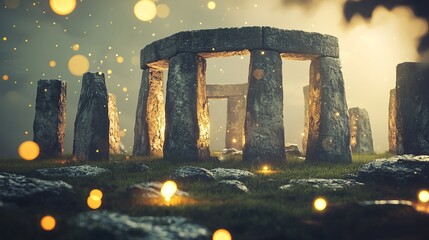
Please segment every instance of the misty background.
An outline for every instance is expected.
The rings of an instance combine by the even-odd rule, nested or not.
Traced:
[[[389,90],[395,87],[396,65],[401,62],[422,60],[426,56],[428,24],[425,15],[415,11],[414,3],[420,1],[396,1],[396,5],[385,6],[383,1],[371,1],[371,7],[361,5],[370,1],[320,0],[217,0],[215,10],[208,9],[206,0],[158,0],[155,4],[166,4],[169,8],[169,15],[163,18],[157,17],[150,22],[143,22],[134,17],[133,8],[138,0],[78,0],[76,9],[69,16],[59,16],[52,12],[47,1],[11,0],[0,0],[0,77],[7,75],[7,80],[0,80],[0,158],[16,157],[19,144],[34,137],[32,131],[34,117],[37,81],[41,79],[59,79],[67,81],[67,115],[65,153],[69,155],[72,151],[74,123],[81,86],[81,78],[71,74],[68,68],[68,60],[78,53],[86,56],[90,63],[90,72],[101,71],[105,73],[111,70],[111,74],[106,74],[107,90],[116,95],[121,128],[124,135],[122,139],[128,153],[132,152],[135,116],[141,73],[139,66],[139,54],[141,49],[149,43],[181,31],[227,27],[260,26],[270,26],[285,29],[292,29],[329,34],[339,38],[340,50],[348,107],[364,107],[370,115],[375,150],[382,153],[388,149],[387,130]],[[309,81],[309,61],[285,61],[283,63],[284,114],[286,142],[301,144],[304,121],[304,103],[302,89]],[[249,56],[237,57],[207,59],[207,84],[231,84],[247,82],[248,74]],[[221,150],[224,146],[226,119],[226,100],[210,100],[210,147],[212,151]],[[80,45],[78,52],[72,49],[75,43]],[[119,55],[125,59],[123,63],[116,62]],[[56,67],[49,66],[50,61],[56,61]]]

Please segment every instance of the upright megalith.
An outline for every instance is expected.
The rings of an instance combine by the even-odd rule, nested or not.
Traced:
[[[208,101],[206,97],[206,83],[205,79],[206,63],[205,59],[192,53],[180,53],[170,59],[167,86],[166,109],[166,123],[164,149],[163,147],[164,158],[173,161],[183,161],[208,159],[209,155],[209,129],[208,106]]]
[[[366,153],[374,153],[372,134],[369,116],[368,112],[362,108],[356,107],[349,109],[350,140],[350,144],[352,152],[361,154]]]
[[[82,86],[75,123],[73,149],[73,158],[76,160],[109,160],[109,129],[108,104],[108,96],[106,87],[104,74],[100,73],[88,73],[83,74]]]
[[[270,162],[281,162],[286,160],[283,119],[283,101],[282,78],[282,60],[279,53],[275,51],[268,51],[256,50],[251,52],[249,72],[249,88],[247,98],[245,125],[245,142],[243,154],[243,160],[261,163]]]
[[[318,161],[339,162],[351,162],[350,136],[348,110],[346,101],[344,85],[340,62],[338,58],[324,57],[312,60],[310,67],[309,104],[309,130],[306,157],[306,161],[314,162]]]
[[[429,154],[429,69],[429,63],[424,63],[406,62],[398,65],[397,68],[396,91],[396,96],[397,110],[396,114],[397,122],[397,136],[396,141],[398,154],[409,154],[422,155]]]
[[[38,81],[34,123],[33,128],[34,136],[33,140],[39,145],[40,151],[39,158],[57,158],[62,156],[64,151],[65,128],[66,124],[66,92],[67,84],[65,81],[55,80],[41,80]]]
[[[108,105],[109,127],[109,153],[112,154],[121,154],[120,141],[120,137],[119,130],[120,132],[119,120],[119,116],[116,104],[116,97],[114,94],[110,93],[108,95]]]
[[[389,148],[389,152],[394,153],[398,152],[397,151],[397,131],[396,114],[397,110],[396,97],[396,89],[391,89],[390,92],[389,104],[388,115],[389,113],[388,120],[388,136]]]
[[[304,128],[302,142],[302,151],[304,155],[306,154],[308,138],[309,120],[309,85],[307,85],[303,87],[304,101]]]

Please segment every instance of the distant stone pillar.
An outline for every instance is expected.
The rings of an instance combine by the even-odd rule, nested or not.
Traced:
[[[210,154],[209,149],[209,130],[208,101],[206,97],[206,83],[205,79],[206,63],[205,59],[191,53],[180,53],[170,59],[167,85],[165,141],[163,150],[164,158],[173,161],[203,160],[208,158]]]
[[[40,150],[39,159],[57,158],[62,156],[64,152],[65,126],[66,124],[66,92],[67,84],[65,81],[55,80],[38,80],[36,103],[36,110],[33,128],[34,136],[33,141],[39,145]]]
[[[109,153],[112,154],[119,154],[121,153],[120,146],[120,140],[119,129],[120,131],[119,122],[119,115],[117,110],[116,101],[116,97],[114,94],[110,93],[108,95],[108,105],[109,127]]]
[[[163,83],[164,75],[162,70],[159,70],[150,68],[143,70],[141,85],[139,93],[134,132],[135,133],[134,137],[133,156],[147,156],[153,154],[157,155],[162,154],[162,148],[164,140],[165,119],[165,115],[163,93]]]
[[[360,154],[367,153],[374,153],[373,144],[372,134],[369,116],[367,111],[362,108],[355,107],[350,109],[349,110],[350,139],[350,144],[352,152]]]
[[[255,50],[251,52],[250,60],[249,83],[247,98],[245,125],[245,142],[243,154],[243,160],[261,163],[270,162],[281,162],[286,160],[285,151],[284,131],[283,120],[283,101],[282,78],[282,60],[279,53],[272,51]]]
[[[312,61],[310,68],[309,103],[309,130],[306,157],[306,161],[314,162],[318,161],[337,162],[351,162],[349,120],[343,78],[339,58],[322,57]]]
[[[397,131],[396,114],[397,110],[396,97],[396,89],[391,89],[390,92],[389,105],[389,109],[388,130],[388,136],[389,148],[389,152],[394,153],[398,152],[397,151]]]
[[[309,119],[309,86],[307,85],[303,87],[304,101],[304,128],[302,140],[302,150],[304,156],[306,154],[308,138]]]
[[[108,96],[106,87],[104,74],[94,73],[88,73],[83,74],[82,86],[75,123],[73,149],[73,156],[75,160],[109,160],[109,128],[108,105]]]
[[[397,66],[396,92],[397,114],[397,137],[396,141],[398,154],[407,154],[424,155],[429,154],[429,70],[429,64],[423,63],[405,62],[407,63],[402,63]]]
[[[246,109],[246,100],[244,96],[235,96],[233,97],[228,97],[227,108],[227,121],[225,141],[225,145],[227,149],[232,148],[241,150],[243,148],[244,128],[244,124]]]

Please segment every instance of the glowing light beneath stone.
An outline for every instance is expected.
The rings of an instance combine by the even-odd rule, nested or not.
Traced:
[[[176,193],[177,189],[177,184],[173,181],[166,181],[163,185],[161,189],[161,194],[165,199],[165,201],[169,202],[174,194]]]
[[[20,4],[20,0],[5,0],[4,3],[5,1],[5,6],[8,8],[13,9],[18,8]]]
[[[62,16],[67,15],[71,13],[75,10],[76,6],[76,0],[50,0],[50,6],[53,11],[57,14]]]
[[[100,198],[98,196],[94,195],[90,195],[87,199],[87,203],[88,207],[94,210],[100,208],[102,204],[102,202]]]
[[[315,199],[313,203],[313,206],[315,210],[320,212],[325,210],[327,206],[327,202],[324,198],[318,197],[320,198]]]
[[[134,7],[134,13],[137,18],[142,21],[150,21],[155,18],[155,17],[157,14],[157,8],[154,2],[149,0],[142,0],[138,2],[137,2]]]
[[[124,62],[124,58],[122,56],[118,56],[117,59],[116,59],[118,63],[123,63]]]
[[[6,81],[9,80],[9,76],[7,75],[3,75],[2,78],[2,80]]]
[[[97,189],[93,189],[93,191],[92,189],[89,195],[92,196],[94,196],[99,199],[101,200],[103,198],[103,194],[101,190]]]
[[[53,60],[49,62],[49,66],[53,68],[56,67],[56,62]]]
[[[212,240],[232,240],[232,236],[228,230],[224,229],[219,229],[215,231],[213,235]]]
[[[79,51],[80,47],[80,45],[78,44],[74,44],[72,47],[73,50],[75,51]]]
[[[74,75],[79,77],[89,70],[89,61],[85,56],[81,55],[75,55],[69,60],[68,65],[69,71]]]
[[[29,161],[31,161],[35,159],[39,156],[40,150],[38,144],[32,141],[25,141],[19,146],[18,151],[19,156],[23,159]]]
[[[214,10],[216,7],[216,3],[214,1],[210,1],[207,3],[207,7],[211,10]]]
[[[54,217],[49,215],[47,215],[42,218],[40,222],[41,228],[46,231],[50,231],[54,229],[56,225],[56,221]]]
[[[418,198],[420,202],[425,203],[429,202],[429,192],[427,190],[423,190],[418,193]]]

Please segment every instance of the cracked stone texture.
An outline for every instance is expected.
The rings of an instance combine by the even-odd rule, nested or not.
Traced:
[[[265,49],[275,51],[282,54],[283,57],[291,59],[306,60],[313,59],[319,56],[339,57],[338,39],[335,37],[318,33],[308,32],[293,30],[286,30],[268,27],[243,27],[241,28],[226,28],[190,31],[180,32],[163,39],[154,42],[146,46],[141,52],[141,68],[145,69],[149,67],[163,69],[167,68],[167,61],[178,54],[186,52],[197,54],[206,58],[239,55],[246,54],[250,51]]]
[[[397,65],[396,94],[397,110],[397,154],[414,154],[416,155],[429,154],[429,93],[429,63],[422,63],[406,62]]]
[[[75,218],[72,219],[71,224],[87,230],[80,234],[87,234],[88,236],[102,236],[108,239],[114,239],[135,240],[139,239],[144,240],[156,240],[160,239],[167,240],[199,240],[208,239],[210,233],[206,227],[189,222],[186,218],[172,216],[164,217],[143,216],[135,217],[113,212],[105,211],[93,211],[78,214]]]
[[[239,169],[215,168],[215,169],[211,169],[210,171],[213,175],[215,179],[220,180],[220,179],[235,180],[239,180],[247,178],[253,177],[256,175],[248,171]]]
[[[205,77],[206,63],[204,59],[194,54],[185,53],[181,53],[171,59],[170,62],[167,85],[165,142],[163,151],[165,159],[172,161],[196,161],[208,159],[210,155],[209,148],[209,130],[208,101],[206,97],[205,83]]]
[[[389,106],[388,128],[388,136],[389,148],[389,152],[394,153],[398,152],[397,151],[397,129],[396,116],[397,112],[396,97],[396,89],[391,89],[390,91]]]
[[[73,156],[74,160],[88,160],[92,161],[99,160],[109,160],[109,128],[108,105],[108,96],[106,87],[104,74],[94,73],[87,72],[83,75],[82,86],[74,128]]]
[[[303,155],[306,155],[308,140],[309,119],[309,85],[307,85],[303,87],[304,101],[304,126],[302,142],[302,149]]]
[[[362,108],[355,107],[350,109],[349,110],[350,137],[350,143],[352,152],[360,154],[369,153],[374,153],[373,144],[372,133],[369,116],[368,112]]]
[[[188,180],[192,181],[196,180],[201,181],[214,181],[215,179],[214,175],[208,170],[204,168],[191,166],[184,166],[175,170],[172,176],[173,179],[179,180],[183,180],[188,181]]]
[[[323,57],[312,61],[310,69],[309,106],[309,130],[306,157],[306,161],[313,162],[336,162],[351,163],[350,138],[349,119],[344,86],[343,76],[339,59],[327,57]]]
[[[85,165],[82,165],[78,166],[70,166],[66,167],[50,168],[38,169],[37,172],[44,176],[53,177],[81,177],[96,176],[98,175],[109,171],[108,169],[102,168],[95,166]]]
[[[108,105],[109,127],[109,153],[112,154],[121,154],[119,129],[120,131],[119,122],[119,115],[117,110],[116,101],[116,97],[114,94],[110,93],[108,95]]]
[[[217,183],[216,188],[217,191],[229,192],[242,193],[248,193],[249,191],[249,190],[246,185],[242,182],[237,180],[222,180]]]
[[[339,190],[343,190],[344,188],[355,187],[363,186],[365,184],[355,181],[357,180],[345,179],[325,179],[315,178],[312,178],[308,179],[291,179],[288,184],[281,186],[280,189],[285,190],[286,190],[298,187],[309,186],[314,188],[323,189],[328,189],[336,191]]]
[[[163,198],[163,197],[160,192],[161,189],[163,184],[162,182],[142,182],[144,183],[135,184],[127,188],[127,191],[137,197],[150,198]],[[177,190],[174,195],[176,195],[182,197],[188,197],[189,195],[188,193],[180,190]]]
[[[67,84],[65,81],[55,80],[38,80],[36,103],[35,108],[35,117],[33,127],[34,136],[33,141],[39,145],[40,150],[39,159],[58,158],[62,156],[64,152],[65,129],[66,125],[66,98]]]
[[[245,143],[243,153],[243,161],[263,163],[272,162],[281,162],[286,160],[283,119],[282,61],[279,53],[272,51],[266,51],[258,50],[251,52],[249,72],[249,89],[247,97],[245,128]]]
[[[363,182],[374,182],[385,183],[393,185],[427,186],[429,185],[429,155],[423,155],[418,156],[410,155],[399,155],[386,159],[378,159],[364,165],[361,168],[356,179]]]
[[[37,194],[45,194],[59,196],[64,193],[71,192],[72,190],[72,186],[63,181],[53,181],[43,180],[35,178],[29,178],[22,175],[12,174],[8,173],[0,172],[0,200],[4,200],[8,201],[13,200],[24,198],[29,198],[33,197]]]

